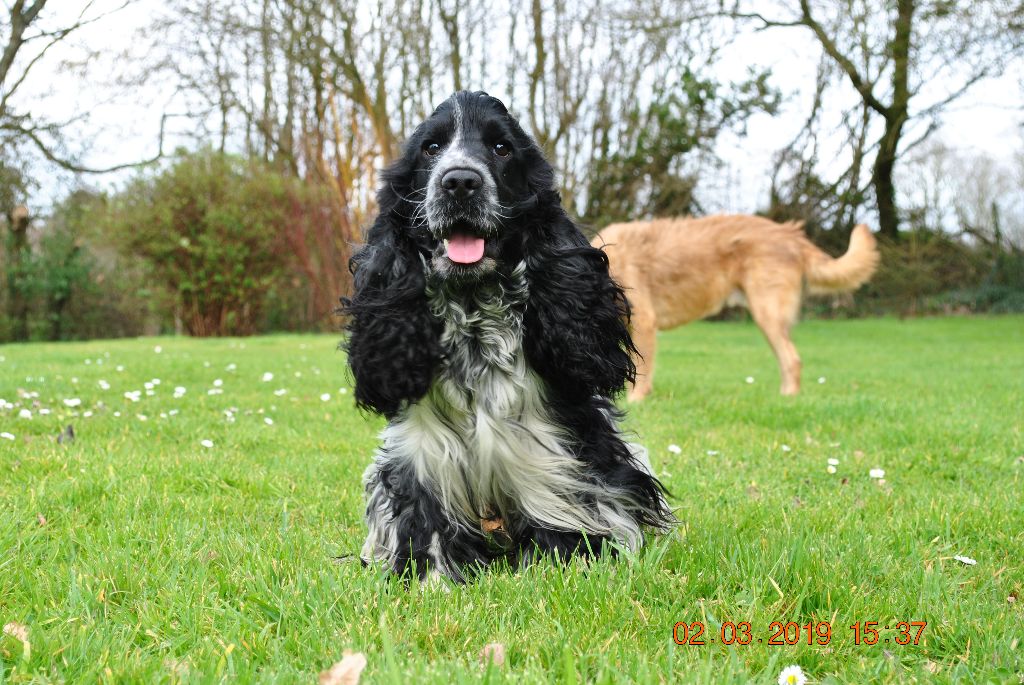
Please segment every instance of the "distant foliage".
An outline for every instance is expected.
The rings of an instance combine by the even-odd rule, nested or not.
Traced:
[[[56,206],[50,216],[31,222],[28,239],[19,258],[13,254],[12,235],[7,231],[0,260],[6,284],[0,299],[0,341],[61,340],[119,337],[159,332],[158,318],[153,315],[158,298],[145,289],[146,274],[138,265],[116,259],[111,250],[95,240],[94,219],[103,197],[77,190]],[[24,316],[19,316],[10,305],[13,296],[23,303]]]
[[[291,275],[289,228],[296,222],[317,221],[317,217],[305,211],[305,198],[312,190],[297,179],[286,177],[260,164],[242,158],[206,150],[191,154],[180,154],[169,168],[158,173],[142,175],[110,200],[106,223],[124,251],[145,260],[156,282],[170,294],[180,323],[188,333],[197,336],[248,335],[260,331],[271,291]]]
[[[718,135],[729,127],[738,127],[757,111],[775,112],[780,95],[768,85],[768,72],[759,74],[744,82],[727,87],[685,69],[675,82],[658,88],[651,102],[645,105],[637,103],[614,124],[603,128],[598,143],[599,151],[588,174],[588,194],[583,220],[597,229],[614,222],[665,216],[679,216],[701,213],[694,194],[703,164],[712,160],[712,151]]]
[[[991,246],[971,244],[942,232],[917,229],[905,232],[899,244],[883,240],[879,242],[882,258],[878,271],[869,283],[851,297],[846,296],[837,299],[809,298],[805,304],[806,314],[825,317],[894,314],[901,316],[989,313],[1024,313],[1024,254],[1012,248],[993,250]],[[830,246],[825,248],[835,255],[843,251]]]

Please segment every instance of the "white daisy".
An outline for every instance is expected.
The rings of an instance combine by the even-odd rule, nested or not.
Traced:
[[[971,566],[976,565],[978,562],[974,559],[966,556],[960,555],[955,555],[953,558],[963,564]]]
[[[750,376],[746,377],[745,382],[748,384],[753,384],[755,381],[754,377]]]
[[[200,443],[203,447],[208,448],[212,448],[214,445],[213,441],[208,439],[205,439],[200,441]]]
[[[69,398],[63,400],[64,405],[70,408],[77,407],[81,405],[81,399],[77,398]]]
[[[343,388],[339,388],[339,394],[343,394],[341,395],[347,394],[348,390],[347,388],[341,387]]]
[[[780,449],[784,452],[790,452],[792,448],[786,444],[782,444]]]
[[[111,386],[110,385],[106,380],[99,380],[98,383],[99,387],[103,390],[109,390]]]
[[[159,354],[162,352],[162,347],[159,345],[158,345],[154,347],[154,353]]]
[[[288,392],[287,389],[281,388],[282,389],[275,390],[274,393],[275,396],[282,396],[284,395]]]
[[[829,458],[827,461],[828,464],[832,466],[838,466],[840,463],[838,459],[834,458]]]
[[[8,440],[15,440],[15,436],[12,434],[8,432],[4,432],[0,433],[0,438]]]
[[[90,418],[93,414],[93,412],[89,410],[88,410],[83,413],[83,417],[86,418]]]
[[[327,402],[331,399],[331,395],[328,393],[323,393],[320,397],[321,401]]]
[[[19,412],[19,418],[28,419],[32,419],[32,412],[28,409],[23,408]]]
[[[123,365],[119,365],[117,366],[116,367],[116,371],[121,372],[123,372],[125,367]]]
[[[806,681],[806,677],[801,668],[797,665],[791,665],[782,670],[777,679],[778,685],[805,685]]]
[[[267,425],[273,425],[274,421],[271,417],[265,417],[263,422]]]
[[[187,390],[184,386],[175,386],[173,397],[177,400],[186,394]]]
[[[40,408],[37,412],[41,415],[49,415],[52,411],[48,408]]]
[[[667,448],[670,453],[677,454],[681,454],[682,450],[680,446],[676,444],[670,444]]]
[[[213,381],[213,386],[216,387],[222,387],[223,385],[223,380],[218,378]]]
[[[829,464],[827,467],[827,471],[829,474],[833,474],[837,473],[837,469],[835,465]]]
[[[238,368],[237,367],[235,363],[230,363],[226,368],[227,371],[234,371]]]
[[[869,471],[869,477],[873,479],[883,479],[885,475],[885,470],[880,468],[874,468]]]
[[[274,374],[270,372],[265,372],[262,376],[262,381],[265,382],[269,382],[273,380],[274,376]]]
[[[820,377],[816,380],[819,384],[823,384],[826,382],[826,378],[824,377]]]

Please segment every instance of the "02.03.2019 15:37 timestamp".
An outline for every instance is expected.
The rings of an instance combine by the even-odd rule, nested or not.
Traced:
[[[673,639],[677,645],[698,646],[716,642],[725,645],[749,645],[753,643],[773,645],[796,645],[801,643],[824,646],[829,644],[834,636],[830,622],[810,622],[802,625],[795,622],[774,621],[769,624],[766,638],[755,636],[750,622],[722,622],[717,635],[709,634],[704,622],[677,622],[673,628]],[[879,621],[862,621],[847,626],[855,645],[874,645],[881,642],[900,645],[918,645],[927,625],[927,621],[902,621],[880,626]],[[893,635],[883,637],[882,631],[894,631]]]

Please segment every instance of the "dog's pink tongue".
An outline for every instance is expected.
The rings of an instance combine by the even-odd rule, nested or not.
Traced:
[[[462,264],[471,264],[479,261],[483,258],[485,246],[485,239],[465,234],[453,234],[448,241],[447,248],[447,256],[451,261]]]

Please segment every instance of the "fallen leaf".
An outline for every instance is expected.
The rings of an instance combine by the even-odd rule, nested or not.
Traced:
[[[503,519],[499,517],[487,518],[481,519],[481,526],[485,534],[492,534],[496,532],[505,532]]]
[[[479,655],[481,663],[485,665],[492,663],[497,666],[503,665],[505,661],[505,646],[501,643],[489,643],[484,646]]]
[[[929,660],[925,662],[925,669],[934,674],[939,673],[941,669],[941,665],[933,661]]]
[[[173,658],[169,658],[164,660],[163,664],[164,668],[172,672],[181,679],[186,679],[190,673],[190,667],[188,661],[181,661]]]
[[[3,634],[8,635],[23,642],[28,642],[28,627],[21,623],[11,622],[4,625],[2,631]]]
[[[746,492],[749,497],[754,500],[759,500],[761,497],[761,493],[756,485],[752,484],[747,488]]]
[[[9,622],[2,627],[2,634],[10,636],[20,641],[23,647],[22,656],[23,661],[28,662],[31,656],[31,646],[28,636],[28,628],[26,625],[14,622]]]
[[[358,685],[361,673],[365,669],[367,662],[365,655],[361,653],[353,653],[349,650],[345,650],[341,661],[334,664],[330,669],[319,674],[319,685]]]
[[[47,524],[47,520],[41,513],[37,513],[37,521],[39,526],[44,526]]]

